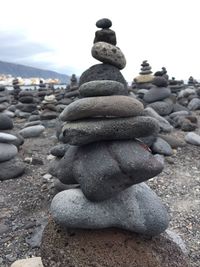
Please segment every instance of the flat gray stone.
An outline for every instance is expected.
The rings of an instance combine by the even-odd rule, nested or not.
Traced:
[[[16,178],[23,174],[25,170],[25,165],[23,161],[20,158],[16,157],[15,157],[11,159],[11,160],[3,162],[0,162],[0,180],[6,180]]]
[[[103,140],[114,140],[131,139],[150,135],[155,134],[159,132],[159,126],[157,120],[150,117],[138,116],[136,117],[125,118],[99,119],[93,119],[81,121],[71,122],[66,123],[62,129],[63,135],[63,141],[72,145],[82,145]]]
[[[17,140],[17,137],[13,135],[6,133],[4,133],[0,132],[0,143],[11,143]]]
[[[185,143],[184,139],[182,139],[179,137],[173,135],[169,135],[159,134],[158,136],[162,138],[164,140],[174,149],[179,148],[177,147],[182,147],[186,145],[186,141]]]
[[[193,132],[189,132],[187,135],[186,133],[185,140],[187,143],[195,145],[200,146],[200,135],[197,134]]]
[[[13,128],[13,124],[12,120],[8,115],[4,114],[0,114],[0,130],[8,130]]]
[[[85,118],[100,117],[132,117],[142,115],[143,108],[143,104],[136,99],[132,98],[133,97],[125,96],[114,95],[112,96],[92,97],[80,99],[72,103],[66,107],[60,115],[60,119],[63,121],[70,121],[77,120]]]
[[[127,140],[129,141],[98,142],[78,147],[74,146],[70,146],[64,156],[60,161],[56,161],[54,167],[52,166],[49,172],[58,178],[62,183],[66,184],[79,183],[85,196],[92,201],[100,201],[107,199],[134,184],[142,182],[151,178],[159,174],[163,170],[164,165],[160,158],[151,154],[148,150],[145,145],[137,141]]]
[[[159,137],[158,136],[156,140],[151,147],[152,151],[155,153],[157,153],[162,155],[169,156],[173,155],[173,151],[170,145],[163,139]]]
[[[12,144],[2,143],[0,143],[0,162],[8,161],[17,155],[18,151],[16,146]]]
[[[163,100],[164,99],[170,96],[171,95],[171,91],[170,89],[166,87],[167,88],[159,87],[152,87],[144,96],[144,98],[143,98],[145,102],[150,103],[157,101]]]
[[[106,42],[98,42],[93,45],[91,53],[94,58],[104,63],[107,63],[112,65],[120,69],[123,69],[126,65],[126,60],[124,55],[120,49],[120,48]]]
[[[80,96],[85,97],[103,96],[114,95],[127,95],[128,93],[127,88],[125,88],[124,84],[120,82],[116,81],[108,80],[95,80],[97,81],[92,81],[84,83],[79,87]]]
[[[19,131],[19,135],[20,133],[24,138],[28,138],[37,137],[41,135],[41,134],[45,129],[46,128],[42,125],[37,125],[33,126],[30,126],[23,129]]]
[[[169,221],[167,211],[156,194],[145,184],[141,183],[130,187],[117,195],[116,196],[105,201],[97,202],[91,202],[86,198],[80,189],[72,189],[60,192],[54,198],[51,204],[51,214],[54,220],[59,224],[65,227],[74,228],[97,229],[115,227],[146,235],[153,236],[157,235],[165,231],[168,226]]]

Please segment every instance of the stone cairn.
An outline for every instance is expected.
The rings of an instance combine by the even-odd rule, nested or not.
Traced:
[[[74,100],[79,96],[78,85],[78,80],[75,74],[72,74],[71,78],[70,79],[70,84],[67,85],[66,90],[64,97],[66,99],[70,99]]]
[[[79,184],[80,188],[71,189],[60,192],[54,198],[51,204],[51,216],[53,220],[44,232],[41,249],[43,266],[91,266],[98,260],[98,266],[148,266],[144,265],[134,265],[135,260],[131,253],[126,259],[114,256],[116,247],[113,242],[109,248],[112,254],[106,260],[103,255],[106,249],[104,242],[99,248],[102,238],[112,243],[115,234],[123,235],[121,231],[126,230],[126,238],[135,239],[130,237],[133,232],[153,237],[165,231],[168,226],[168,215],[165,208],[155,193],[143,182],[159,174],[164,167],[162,157],[152,154],[147,147],[137,138],[156,134],[159,130],[159,126],[154,118],[143,116],[143,104],[136,99],[127,96],[126,82],[119,70],[125,67],[126,61],[122,52],[116,45],[116,35],[110,28],[112,24],[109,19],[100,19],[95,25],[102,30],[97,31],[92,49],[92,56],[103,63],[92,66],[81,75],[79,91],[82,98],[68,105],[59,117],[65,122],[62,131],[65,146],[52,165],[50,173],[57,177],[63,184]],[[121,256],[121,249],[121,243],[118,243],[118,251]],[[64,241],[67,245],[61,249],[60,244]],[[100,258],[91,260],[93,253]],[[64,230],[55,230],[60,225]],[[111,227],[118,228],[114,233]],[[83,249],[82,239],[86,242]],[[101,229],[98,235],[95,229]],[[61,237],[61,231],[65,236]],[[132,261],[131,265],[126,262]],[[93,241],[90,240],[93,234]],[[105,260],[109,262],[105,265]],[[81,252],[82,248],[85,252]]]
[[[6,111],[7,109],[10,105],[10,98],[9,93],[6,87],[2,86],[0,86],[0,113],[5,113],[5,115],[7,111]]]
[[[148,60],[144,60],[141,65],[142,66],[141,70],[140,75],[134,78],[135,87],[138,89],[148,89],[152,87],[152,83],[154,76],[152,74],[151,67],[147,61]]]
[[[49,93],[48,92],[46,85],[43,81],[44,80],[40,80],[39,84],[38,93],[37,91],[37,96],[40,101],[43,101],[45,96]]]
[[[14,78],[12,82],[13,88],[12,94],[14,98],[14,103],[17,103],[18,99],[18,94],[19,94],[21,90],[19,81],[16,77],[15,80]]]

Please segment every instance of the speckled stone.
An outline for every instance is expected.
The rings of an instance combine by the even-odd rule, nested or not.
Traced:
[[[85,83],[90,81],[105,80],[110,80],[120,82],[125,85],[125,89],[127,89],[127,83],[123,76],[117,67],[113,66],[109,64],[96,64],[91,67],[81,74],[79,81],[79,85],[81,85]]]
[[[136,117],[125,118],[99,119],[93,119],[81,121],[69,122],[65,124],[62,130],[63,134],[63,141],[72,145],[82,145],[103,140],[115,140],[130,139],[147,136],[152,134],[159,133],[159,126],[157,120],[150,117],[138,116]]]
[[[111,96],[93,97],[80,99],[72,103],[66,107],[60,115],[60,119],[63,121],[72,121],[81,119],[85,118],[102,117],[132,117],[142,115],[143,109],[143,104],[136,99],[126,96],[119,96],[113,95],[115,96]]]
[[[41,247],[41,256],[44,267],[63,267],[67,266],[76,267],[131,267],[189,267],[189,259],[182,251],[178,245],[171,239],[166,232],[156,237],[149,238],[127,231],[113,228],[96,230],[76,229],[63,229],[54,222],[50,220],[44,231]]]
[[[120,49],[120,48],[117,47],[111,44],[109,44],[105,42],[98,42],[93,45],[91,53],[94,58],[104,63],[110,64],[116,67],[121,70],[122,69],[126,66],[126,60],[124,55]]]

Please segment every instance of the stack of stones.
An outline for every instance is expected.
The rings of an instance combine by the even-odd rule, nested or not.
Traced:
[[[80,188],[66,190],[59,193],[54,197],[51,206],[51,212],[53,220],[62,227],[67,228],[70,233],[71,227],[77,234],[67,235],[67,244],[66,255],[62,254],[62,262],[56,262],[57,255],[61,252],[51,243],[54,233],[48,233],[48,242],[43,241],[42,248],[42,259],[44,266],[64,266],[68,265],[77,266],[89,266],[75,255],[69,248],[73,242],[82,242],[82,234],[85,241],[90,235],[86,229],[93,229],[95,237],[95,229],[110,228],[115,227],[133,232],[152,236],[161,234],[168,227],[168,214],[156,194],[143,182],[155,176],[161,172],[164,166],[161,156],[153,155],[146,146],[136,138],[157,134],[159,130],[159,126],[154,118],[142,116],[144,107],[138,100],[127,96],[126,84],[118,80],[124,81],[119,69],[124,68],[126,62],[124,56],[119,48],[115,46],[116,40],[114,32],[109,29],[113,23],[108,19],[103,19],[96,22],[97,27],[102,28],[96,35],[94,45],[92,49],[92,56],[104,63],[92,67],[84,72],[80,78],[80,85],[79,90],[82,98],[67,106],[59,117],[66,122],[62,130],[64,142],[68,144],[63,150],[61,160],[57,158],[51,173],[59,179],[63,184],[79,184]],[[117,262],[104,266],[131,266],[121,262]],[[102,232],[111,242],[112,228],[106,232]],[[101,237],[97,237],[93,244],[101,243]],[[97,249],[91,246],[87,253]],[[77,241],[72,241],[74,235]],[[80,232],[80,228],[85,229]]]
[[[173,110],[173,100],[170,98],[171,92],[170,88],[168,86],[168,81],[162,76],[155,76],[155,77],[152,82],[152,83],[154,86],[145,94],[143,99],[148,105],[148,106],[153,108],[159,115],[164,116],[169,115]]]
[[[10,98],[8,90],[7,91],[6,87],[2,86],[0,86],[0,113],[7,113],[6,109],[7,111],[7,109],[10,105]]]
[[[52,120],[57,118],[59,114],[58,114],[56,106],[57,102],[57,101],[54,95],[52,94],[50,95],[46,95],[44,99],[41,104],[41,112],[40,117],[42,121]]]
[[[45,96],[46,96],[48,91],[46,87],[46,84],[42,81],[44,80],[40,80],[39,86],[37,94],[38,99],[41,101],[43,101]]]
[[[194,87],[199,83],[192,77],[194,76],[190,76],[188,80],[188,86],[190,86]]]
[[[151,67],[147,61],[148,60],[144,60],[141,65],[142,66],[141,70],[140,75],[134,78],[134,81],[136,85],[136,88],[141,89],[148,89],[152,87],[152,83],[154,76],[152,74]]]
[[[15,113],[17,114],[15,115],[21,118],[27,118],[31,116],[31,114],[37,111],[37,98],[35,97],[34,96],[33,92],[29,91],[21,91],[18,95],[18,101],[19,101],[17,105],[16,106],[17,109]]]
[[[72,74],[71,78],[70,79],[70,84],[67,85],[65,94],[64,98],[65,96],[65,99],[71,99],[73,100],[79,96],[78,86],[78,82],[77,78],[75,74]]]
[[[13,144],[18,143],[18,138],[15,136],[4,132],[0,132],[0,171],[1,169],[0,176],[0,180],[4,180],[11,179],[15,178],[23,174],[24,170],[25,170],[25,166],[22,160],[17,156],[18,152],[18,151],[17,147]]]
[[[13,92],[12,92],[14,99],[14,103],[17,103],[18,99],[18,94],[19,94],[21,90],[19,81],[17,78],[12,81],[13,88]]]

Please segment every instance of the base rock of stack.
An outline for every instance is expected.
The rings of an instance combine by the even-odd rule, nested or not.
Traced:
[[[41,247],[41,256],[44,267],[61,267],[65,266],[78,267],[145,267],[189,267],[188,259],[177,244],[172,241],[166,233],[152,239],[146,238],[136,234],[124,230],[114,229],[115,228],[96,230],[68,229],[64,230],[53,221],[51,219],[44,230]]]
[[[16,157],[15,157],[11,159],[12,160],[1,162],[0,165],[0,180],[6,180],[16,178],[23,174],[25,170],[25,166],[23,162],[20,158]]]

